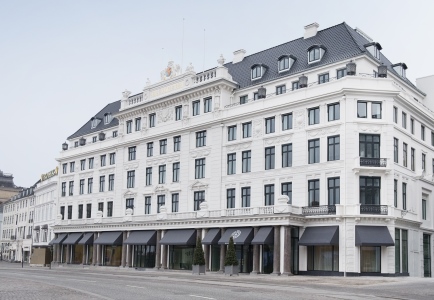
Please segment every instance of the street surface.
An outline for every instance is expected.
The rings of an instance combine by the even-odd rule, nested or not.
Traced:
[[[421,278],[399,277],[394,278],[372,277],[345,278],[341,277],[295,276],[290,277],[267,275],[243,275],[232,277],[217,273],[197,276],[184,271],[156,271],[152,270],[140,271],[132,269],[128,270],[113,268],[52,267],[53,269],[25,266],[21,269],[21,264],[0,262],[0,299],[14,300],[31,299],[90,299],[171,299],[195,300],[206,299],[210,300],[227,299],[241,300],[268,299],[423,299],[434,299],[434,278]]]

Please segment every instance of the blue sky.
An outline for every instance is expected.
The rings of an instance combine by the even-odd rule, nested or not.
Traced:
[[[159,73],[171,59],[185,67],[191,62],[197,71],[214,67],[221,53],[230,62],[234,51],[242,48],[251,54],[302,36],[305,25],[315,22],[323,29],[345,21],[351,26],[360,28],[383,46],[383,53],[393,62],[404,62],[408,65],[407,76],[412,79],[434,74],[432,61],[427,61],[423,51],[433,52],[434,36],[430,25],[434,8],[434,1],[287,1],[128,1],[77,0],[71,1],[40,1],[0,0],[0,102],[0,170],[14,174],[16,185],[29,186],[36,182],[42,174],[57,166],[56,158],[66,137],[73,133],[108,103],[119,100],[124,88],[138,94],[143,88],[148,77],[153,83],[159,80]],[[184,54],[182,59],[182,30],[184,22]]]

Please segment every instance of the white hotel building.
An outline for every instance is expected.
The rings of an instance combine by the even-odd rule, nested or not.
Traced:
[[[434,98],[410,82],[405,75],[405,63],[392,63],[383,54],[382,47],[361,31],[344,23],[319,31],[316,23],[306,26],[303,37],[251,55],[242,50],[235,51],[232,62],[226,63],[221,56],[217,67],[197,74],[190,65],[184,73],[172,61],[161,74],[161,81],[154,84],[147,83],[143,91],[133,95],[126,90],[121,100],[109,104],[67,140],[58,158],[59,170],[57,215],[54,240],[54,262],[139,268],[191,269],[193,249],[197,235],[203,238],[207,270],[223,271],[226,244],[233,235],[242,273],[407,276],[431,276],[434,208]],[[433,77],[423,79],[422,85],[433,86]]]

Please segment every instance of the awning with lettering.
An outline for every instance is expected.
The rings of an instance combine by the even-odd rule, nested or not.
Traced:
[[[225,232],[218,242],[218,244],[228,244],[229,242],[230,237],[232,236],[234,241],[234,244],[239,245],[250,244],[253,238],[253,228],[249,227],[243,227],[239,228],[226,228]]]

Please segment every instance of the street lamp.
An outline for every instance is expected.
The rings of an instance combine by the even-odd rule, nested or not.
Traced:
[[[49,269],[51,269],[51,267],[53,259],[53,245],[51,245],[49,246],[50,254],[50,260]]]

